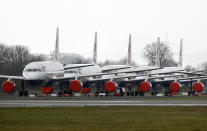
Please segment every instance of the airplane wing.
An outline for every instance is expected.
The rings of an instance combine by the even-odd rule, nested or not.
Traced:
[[[207,76],[205,74],[201,73],[195,73],[197,72],[193,73],[195,72],[191,73],[193,72],[187,72],[177,71],[174,73],[179,73],[183,74],[192,75],[203,76]]]
[[[52,76],[51,79],[56,80],[62,80],[71,79],[75,79],[87,77],[102,76],[104,75],[117,74],[113,72],[110,73],[103,73],[89,74],[86,75],[78,74],[74,76],[70,76],[66,77],[65,76],[61,77],[58,77]],[[135,77],[138,75],[129,76],[131,75],[126,75],[124,76],[120,76],[116,77],[116,79],[121,78],[131,77]],[[98,80],[107,80],[115,77],[111,77],[109,78],[104,78],[106,79],[100,78],[102,79],[95,79]]]
[[[191,77],[179,78],[171,79],[159,80],[153,81],[157,83],[167,82],[180,81],[178,82],[184,83],[193,82],[194,81],[207,79],[207,76],[203,76],[199,77]]]
[[[127,78],[136,77],[138,75],[128,75],[124,76],[116,76],[107,78],[103,78],[90,80],[92,82],[100,81],[113,80],[118,79]]]
[[[207,71],[207,70],[200,70],[191,72],[192,73],[205,72]]]
[[[160,72],[156,73],[151,73],[148,75],[156,75],[169,74],[177,73],[182,71],[186,71],[182,69],[179,70],[173,71]]]
[[[156,70],[161,69],[163,69],[159,67],[157,68],[148,69],[138,70],[137,69],[130,71],[121,71],[117,72],[117,74],[120,73],[137,73],[142,72]]]
[[[84,65],[80,64],[82,65],[70,65],[64,66],[64,70],[69,69],[79,68],[91,66],[94,66],[94,64],[82,64]]]
[[[14,76],[4,75],[0,75],[0,78],[2,78],[15,79],[24,80],[23,76]]]
[[[172,77],[184,76],[182,75],[161,75],[163,76],[159,76],[149,77],[150,76],[140,77],[135,79],[127,80],[128,82],[131,81],[129,82],[136,81],[140,81],[147,80],[160,79]]]
[[[102,72],[104,72],[116,70],[127,69],[132,67],[129,66],[125,66],[127,67],[113,67],[105,69],[102,69]]]

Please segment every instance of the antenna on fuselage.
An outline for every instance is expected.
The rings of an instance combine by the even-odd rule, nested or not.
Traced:
[[[129,41],[128,50],[127,61],[127,65],[130,66],[131,66],[131,34],[129,34]]]
[[[97,32],[95,32],[95,38],[94,45],[93,58],[93,64],[97,64]]]
[[[56,43],[55,48],[54,61],[58,61],[59,63],[59,28],[57,26],[56,37]]]

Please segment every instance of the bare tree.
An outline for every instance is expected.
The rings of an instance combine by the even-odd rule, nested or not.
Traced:
[[[4,44],[0,44],[0,70],[1,74],[12,75],[22,75],[22,72],[24,68],[24,66],[33,61],[39,61],[43,60],[43,55],[35,55],[30,53],[28,48],[24,46],[17,45],[13,46],[8,46]]]
[[[160,45],[160,66],[163,67],[177,66],[178,65],[173,58],[173,54],[174,55],[170,49],[169,45],[168,47],[164,42],[161,42]],[[152,42],[154,43],[149,44],[148,43],[144,49],[143,55],[144,59],[148,62],[148,65],[153,66],[155,65],[156,57],[156,47],[157,43],[156,42]]]

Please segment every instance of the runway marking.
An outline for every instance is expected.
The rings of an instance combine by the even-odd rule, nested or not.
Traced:
[[[16,103],[2,103],[1,102],[0,107],[6,107],[10,105],[14,105],[13,106],[15,105],[15,107],[79,107],[94,106],[207,106],[207,104],[109,104],[111,103],[107,104],[95,104],[97,103],[91,104],[71,104],[73,105],[67,104],[68,105],[59,103],[57,104],[49,104],[41,103],[35,104],[37,103],[32,104]]]
[[[30,102],[35,103],[79,103],[84,102],[89,103],[93,102],[92,103],[98,102],[109,103],[107,102],[118,103],[127,102],[131,103],[138,102],[145,102],[143,101],[44,101],[46,100],[42,101],[29,101],[31,100],[27,101],[11,101],[7,100],[9,101],[5,100],[5,101],[0,100],[0,104],[3,102],[9,102],[22,103],[26,103]]]

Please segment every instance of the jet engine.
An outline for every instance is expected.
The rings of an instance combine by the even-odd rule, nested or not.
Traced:
[[[106,81],[105,88],[106,92],[110,93],[116,91],[114,90],[118,87],[116,82],[112,81],[108,81],[107,83]]]
[[[81,89],[83,84],[82,83],[82,82],[78,80],[74,80],[70,82],[69,87],[72,92],[77,92],[81,90],[79,89]]]
[[[90,91],[90,88],[82,88],[81,91],[81,93],[86,94]]]
[[[145,92],[143,93],[149,92],[152,86],[150,82],[146,81],[142,81],[144,82],[141,82],[139,90],[141,92]]]
[[[2,90],[6,93],[10,93],[14,90],[15,84],[11,81],[8,80],[2,83]]]
[[[195,82],[193,85],[193,91],[196,92],[201,92],[202,91],[204,87],[203,83],[199,82]]]
[[[41,87],[41,89],[42,93],[46,94],[50,94],[52,91],[52,87]]]
[[[181,88],[181,84],[178,82],[175,81],[171,83],[170,86],[170,91],[176,93],[174,92],[179,92],[180,88]]]

